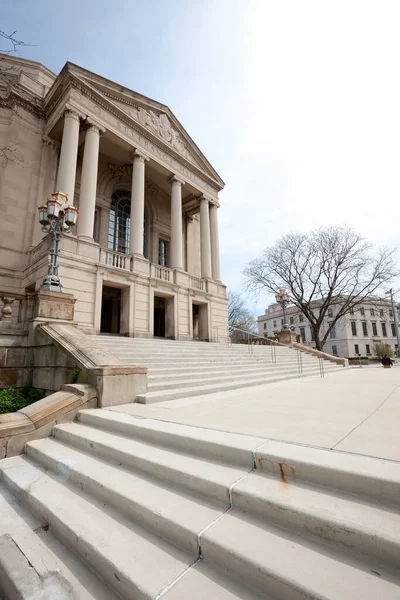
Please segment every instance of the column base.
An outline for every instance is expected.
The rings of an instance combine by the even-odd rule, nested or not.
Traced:
[[[79,235],[76,237],[80,240],[90,242],[94,242],[94,238],[90,236],[84,235]]]

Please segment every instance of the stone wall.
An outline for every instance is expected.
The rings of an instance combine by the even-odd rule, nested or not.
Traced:
[[[0,389],[7,388],[13,386],[19,388],[31,384],[31,367],[29,363],[28,348],[27,349],[28,333],[26,330],[9,329],[5,330],[0,328]]]

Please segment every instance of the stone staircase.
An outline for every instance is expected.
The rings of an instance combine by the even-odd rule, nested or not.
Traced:
[[[109,586],[111,599],[116,594],[125,600],[201,600],[254,600],[258,598],[273,600],[400,600],[400,463],[278,442],[244,435],[232,434],[140,418],[110,410],[82,410],[76,423],[54,426],[53,437],[27,443],[25,455],[0,461],[0,478],[30,511],[101,580]]]
[[[249,347],[243,344],[214,344],[202,342],[186,342],[156,339],[150,340],[98,335],[92,337],[93,343],[101,346],[126,363],[148,367],[148,393],[137,397],[137,402],[146,404],[253,386],[301,377],[320,375],[321,369],[327,374],[344,368],[328,360],[321,360],[311,354],[283,346],[272,347],[256,345]]]

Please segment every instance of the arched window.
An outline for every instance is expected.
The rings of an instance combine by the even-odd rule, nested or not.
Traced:
[[[113,194],[110,210],[108,244],[108,248],[119,252],[127,254],[129,253],[130,238],[130,218],[131,196],[130,191],[118,191]]]
[[[130,248],[130,223],[131,195],[130,191],[117,191],[112,196],[110,211],[108,241],[108,248],[121,253],[129,254]],[[145,208],[143,229],[144,243],[144,256],[148,259],[148,227],[149,221],[147,208]]]

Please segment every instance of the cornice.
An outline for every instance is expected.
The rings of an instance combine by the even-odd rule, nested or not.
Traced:
[[[78,78],[72,73],[66,70],[61,76],[57,87],[52,88],[52,93],[50,99],[48,94],[45,102],[47,116],[49,120],[57,109],[64,96],[71,90],[75,90],[92,101],[98,106],[116,118],[123,124],[127,125],[131,129],[147,140],[161,151],[169,156],[174,160],[180,163],[210,186],[217,192],[224,188],[222,184],[206,173],[199,168],[161,140],[147,129],[143,127],[120,108],[115,105],[108,102],[103,92],[94,89],[85,82]]]
[[[46,118],[46,113],[42,106],[37,104],[37,102],[31,101],[25,97],[21,95],[15,90],[11,90],[6,97],[0,98],[0,106],[13,109],[17,106],[19,106],[30,112],[39,118],[44,119]]]

